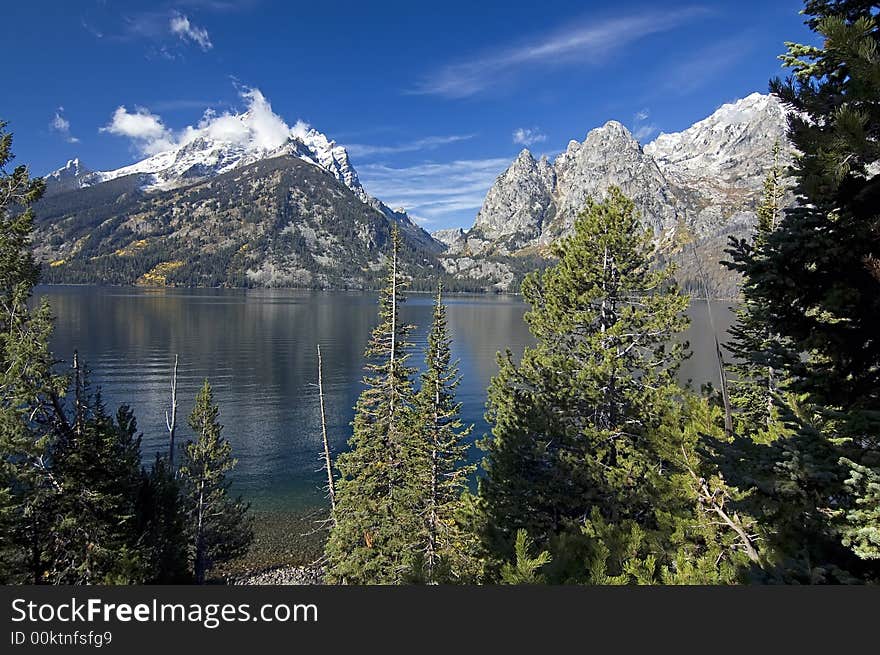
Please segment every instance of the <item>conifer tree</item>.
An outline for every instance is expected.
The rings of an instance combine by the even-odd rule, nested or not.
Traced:
[[[464,426],[460,418],[461,404],[455,401],[455,390],[459,384],[458,363],[451,360],[451,343],[442,296],[442,287],[438,287],[431,326],[428,336],[424,371],[416,402],[422,434],[419,444],[421,451],[415,454],[418,468],[414,475],[418,477],[422,496],[420,512],[424,523],[424,579],[429,582],[445,582],[461,580],[472,574],[466,555],[469,549],[466,542],[473,537],[463,529],[459,519],[462,495],[467,489],[467,478],[477,468],[466,463],[469,445],[466,440],[473,426]]]
[[[183,584],[191,582],[193,578],[190,568],[186,509],[180,483],[170,466],[170,459],[158,454],[150,470],[143,470],[137,506],[138,528],[142,556],[146,564],[146,582],[160,584]]]
[[[717,471],[709,455],[712,441],[705,436],[724,439],[720,413],[678,387],[673,376],[685,352],[672,338],[686,327],[687,297],[680,294],[671,279],[672,270],[653,266],[651,236],[640,226],[632,202],[612,187],[603,203],[591,201],[575,223],[575,233],[556,247],[557,263],[542,274],[532,274],[523,285],[523,293],[533,307],[525,316],[538,345],[527,349],[518,365],[508,352],[490,388],[488,416],[494,429],[486,441],[485,476],[480,482],[480,506],[485,516],[485,544],[496,561],[529,561],[523,551],[525,535],[551,556],[541,572],[550,582],[603,583],[727,583],[738,579],[740,568],[760,559],[752,534],[754,522],[730,506],[741,497]],[[508,563],[499,572],[507,580],[517,569]]]
[[[646,433],[660,423],[659,402],[677,391],[673,375],[683,355],[682,346],[670,344],[671,337],[685,328],[687,299],[671,283],[671,269],[652,269],[649,263],[650,235],[640,226],[632,202],[612,187],[604,203],[591,201],[576,222],[574,235],[553,247],[558,263],[544,273],[532,273],[523,284],[523,295],[532,307],[525,317],[538,345],[525,350],[521,363],[515,364],[510,352],[499,360],[500,370],[490,385],[488,418],[494,427],[486,442],[485,474],[479,490],[485,507],[490,547],[505,560],[511,559],[514,533],[523,528],[543,548],[554,534],[589,515],[591,507],[598,507],[611,522],[650,511],[651,500],[645,493],[644,482],[653,464],[641,448]]]
[[[185,490],[187,513],[187,530],[190,541],[190,558],[193,576],[197,584],[203,584],[208,573],[214,568],[246,553],[253,539],[253,534],[248,505],[239,498],[232,498],[229,493],[230,483],[226,476],[237,464],[231,453],[231,444],[221,435],[223,427],[218,420],[220,408],[214,403],[211,385],[205,379],[189,419],[189,425],[196,435],[196,440],[186,443],[179,475]]]
[[[137,504],[141,482],[140,443],[135,417],[127,406],[121,406],[114,417],[108,415],[99,392],[92,394],[80,363],[75,359],[73,378],[75,400],[70,432],[60,437],[52,451],[52,475],[58,486],[53,505],[44,510],[51,519],[51,536],[46,545],[47,568],[43,581],[55,584],[126,584],[143,582],[146,576],[146,562],[140,551],[140,536],[137,519]]]
[[[789,364],[791,348],[786,346],[779,335],[771,332],[767,324],[766,307],[756,296],[753,283],[744,269],[743,262],[759,253],[781,220],[785,184],[784,171],[779,162],[780,147],[778,143],[774,145],[774,164],[765,177],[762,197],[757,210],[757,225],[751,242],[731,238],[729,252],[734,260],[725,264],[730,268],[744,273],[740,301],[735,311],[736,321],[729,331],[731,338],[725,347],[733,356],[734,363],[729,366],[735,377],[731,381],[731,403],[737,411],[736,420],[738,433],[758,439],[772,438],[771,431],[779,427],[779,413],[775,408],[775,398],[785,388],[781,363]]]
[[[786,81],[772,80],[770,89],[790,108],[788,136],[798,153],[791,171],[797,203],[786,211],[777,228],[751,250],[740,247],[735,255],[746,278],[750,301],[759,306],[765,334],[778,335],[782,350],[770,348],[763,352],[768,364],[783,375],[794,394],[783,418],[790,426],[790,434],[761,449],[745,442],[736,444],[755,493],[751,499],[773,525],[770,542],[776,555],[769,574],[778,579],[806,582],[844,582],[879,578],[880,572],[860,536],[876,533],[876,513],[862,511],[871,502],[870,485],[860,484],[880,473],[880,342],[877,338],[877,318],[880,314],[880,178],[876,169],[880,154],[880,78],[876,75],[879,30],[875,3],[858,0],[807,0],[805,10],[807,25],[823,38],[822,47],[790,43],[782,59],[793,74]]]
[[[43,550],[50,529],[43,508],[51,505],[57,486],[49,471],[49,452],[56,434],[55,402],[65,387],[65,381],[52,373],[53,360],[48,346],[52,328],[51,313],[45,300],[32,309],[27,305],[39,276],[39,269],[31,254],[30,240],[33,229],[33,214],[31,206],[43,194],[43,180],[30,178],[26,165],[9,168],[13,159],[11,134],[5,131],[6,122],[0,121],[0,582],[41,582],[44,569]]]
[[[392,231],[391,248],[384,285],[379,298],[379,323],[373,331],[365,353],[367,361],[363,383],[365,387],[356,404],[352,436],[349,441],[350,450],[337,456],[336,510],[326,549],[328,579],[335,582],[393,584],[410,579],[420,556],[418,551],[422,529],[414,457],[420,450],[413,384],[414,371],[407,363],[411,326],[403,322],[400,315],[406,283],[399,261],[401,241],[397,228]]]

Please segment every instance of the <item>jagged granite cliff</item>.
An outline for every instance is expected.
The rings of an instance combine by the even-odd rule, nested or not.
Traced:
[[[785,110],[774,97],[757,93],[723,107],[681,133],[660,135],[643,148],[623,125],[613,120],[590,132],[583,142],[574,141],[551,163],[545,158],[537,160],[525,149],[489,190],[471,230],[447,231],[434,236],[448,246],[441,263],[454,275],[474,277],[505,289],[519,257],[545,254],[547,245],[571,232],[574,220],[589,196],[600,199],[613,184],[633,199],[646,227],[652,230],[661,256],[677,261],[680,280],[687,289],[701,292],[704,278],[711,294],[720,297],[736,296],[737,277],[720,264],[729,236],[747,236],[756,220],[755,209],[761,193],[763,176],[773,164],[774,143],[782,147],[782,164],[792,155],[785,137]]]

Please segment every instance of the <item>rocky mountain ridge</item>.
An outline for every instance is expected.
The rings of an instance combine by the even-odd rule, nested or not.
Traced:
[[[611,121],[589,132],[583,142],[572,140],[556,160],[537,159],[524,149],[490,189],[471,229],[456,232],[447,230],[434,237],[448,245],[442,265],[459,275],[476,275],[486,268],[485,263],[543,252],[550,243],[570,233],[575,219],[588,197],[602,199],[609,186],[616,185],[634,200],[644,225],[651,230],[663,255],[678,262],[684,287],[702,290],[704,278],[711,294],[728,298],[736,294],[736,278],[719,264],[730,235],[747,236],[756,219],[755,212],[764,176],[773,163],[774,144],[780,143],[783,165],[793,154],[785,138],[785,110],[774,97],[756,93],[724,106],[680,133],[662,134],[643,147],[620,122]],[[494,283],[501,289],[505,280],[498,278]],[[470,264],[463,272],[460,259]]]

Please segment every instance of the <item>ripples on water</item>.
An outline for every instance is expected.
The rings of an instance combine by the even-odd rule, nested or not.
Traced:
[[[372,294],[283,290],[154,290],[84,287],[42,287],[37,292],[48,299],[57,318],[52,347],[57,357],[69,359],[75,348],[90,367],[92,383],[103,388],[104,399],[111,410],[124,401],[133,407],[143,436],[143,454],[150,459],[167,444],[164,413],[169,403],[170,372],[175,352],[180,354],[178,441],[191,437],[185,421],[203,379],[209,378],[221,409],[221,419],[238,461],[233,485],[259,509],[300,510],[324,503],[318,453],[321,447],[316,378],[316,343],[322,346],[328,431],[334,453],[346,448],[354,406],[361,387],[363,351],[376,320],[376,296]],[[460,360],[462,383],[457,392],[465,421],[476,424],[474,435],[479,438],[487,430],[483,417],[487,383],[496,370],[496,352],[508,348],[517,355],[531,340],[522,318],[527,306],[515,297],[458,295],[447,297],[449,326],[454,339],[453,356]],[[715,378],[712,337],[704,303],[690,309],[693,324],[687,335],[695,354],[683,367],[682,378],[692,378],[696,385]],[[403,307],[402,318],[415,326],[411,364],[420,366],[433,301],[429,296],[413,295]],[[712,307],[719,330],[727,330],[731,317],[725,303]]]

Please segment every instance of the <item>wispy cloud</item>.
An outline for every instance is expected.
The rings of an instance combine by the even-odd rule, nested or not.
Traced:
[[[189,41],[195,43],[204,51],[212,49],[213,45],[206,29],[198,27],[192,23],[187,16],[180,14],[173,15],[168,23],[172,34],[176,35],[183,41]]]
[[[469,224],[479,209],[488,190],[498,175],[510,165],[510,159],[505,157],[473,160],[460,160],[444,163],[426,163],[408,167],[392,167],[381,164],[368,164],[359,168],[360,178],[369,192],[393,207],[402,207],[425,224],[444,226],[459,224]]]
[[[659,131],[659,128],[650,121],[650,111],[646,108],[635,113],[633,117],[632,132],[635,139],[640,142],[643,142]]]
[[[512,133],[513,143],[529,146],[535,143],[546,142],[547,136],[537,128],[518,128]]]
[[[476,135],[470,134],[466,135],[430,136],[390,146],[352,143],[345,146],[350,155],[357,157],[365,157],[375,155],[404,153],[435,149],[442,146],[471,139]]]
[[[614,53],[647,36],[672,30],[707,13],[703,7],[690,7],[676,10],[644,12],[566,28],[548,36],[538,37],[520,45],[510,46],[469,59],[447,65],[424,77],[409,93],[441,96],[451,98],[463,98],[475,95],[509,79],[523,69],[553,66],[575,62],[595,65]]]
[[[715,79],[721,77],[725,72],[750,54],[755,49],[755,41],[753,33],[749,31],[715,43],[695,52],[681,63],[666,70],[661,87],[669,91],[682,95],[689,94]]]
[[[79,143],[79,139],[71,134],[70,127],[70,122],[63,116],[64,108],[62,107],[58,107],[49,125],[50,130],[58,134],[67,142],[71,144]]]
[[[148,45],[146,53],[149,58],[179,59],[186,49],[194,46],[205,52],[211,50],[214,46],[207,29],[194,23],[191,17],[175,9],[161,9],[119,13],[106,6],[102,6],[92,10],[89,16],[81,16],[80,21],[81,26],[96,38],[111,42],[134,42],[143,41]],[[202,8],[208,11],[229,11],[219,5],[215,7],[209,5]]]

